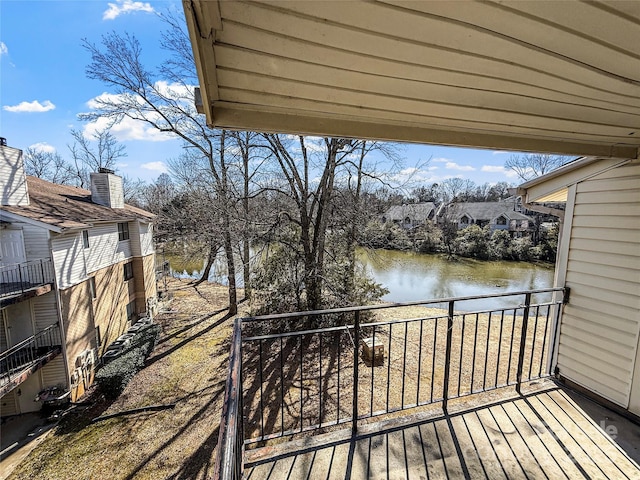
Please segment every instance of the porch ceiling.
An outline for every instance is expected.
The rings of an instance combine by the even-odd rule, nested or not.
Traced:
[[[640,144],[640,2],[462,2],[381,0],[370,2],[348,1],[225,1],[182,0],[198,70],[203,110],[210,125],[225,128],[342,136],[526,151],[636,158]]]

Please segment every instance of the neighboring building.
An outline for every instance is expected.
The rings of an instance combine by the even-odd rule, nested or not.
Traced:
[[[34,398],[42,389],[58,385],[71,392],[72,400],[80,396],[93,380],[93,367],[106,346],[126,330],[139,314],[154,308],[156,300],[156,288],[152,234],[153,213],[124,204],[121,178],[108,171],[91,174],[91,191],[52,183],[25,175],[22,163],[22,152],[1,142],[0,147],[0,183],[2,190],[2,207],[0,211],[0,236],[2,257],[0,261],[0,305],[1,313],[0,336],[0,415],[5,416],[40,409]]]
[[[535,219],[516,211],[517,205],[512,201],[498,201],[496,202],[462,202],[452,203],[443,208],[439,214],[441,219],[446,218],[456,224],[459,230],[473,225],[477,225],[482,228],[489,226],[490,231],[499,230],[507,230],[512,237],[530,236],[535,229]]]
[[[436,213],[436,205],[432,202],[414,204],[406,204],[399,206],[393,206],[388,209],[381,218],[382,223],[392,222],[406,229],[414,228],[423,224],[428,220],[434,220]]]
[[[563,310],[557,326],[558,335],[551,364],[560,378],[595,394],[640,417],[640,160],[582,158],[546,175],[521,185],[519,192],[523,197],[526,207],[552,213],[549,208],[531,203],[566,202],[566,211],[555,210],[555,214],[562,219],[556,266],[555,286],[570,288],[570,297]]]

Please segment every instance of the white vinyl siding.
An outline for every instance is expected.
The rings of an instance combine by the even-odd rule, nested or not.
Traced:
[[[130,222],[131,250],[133,256],[145,256],[154,252],[153,239],[153,231],[152,224],[139,221]]]
[[[56,323],[58,320],[58,312],[56,303],[55,292],[50,292],[44,295],[35,297],[32,299],[33,309],[35,316],[35,320],[34,320],[36,332],[40,331],[49,326]]]
[[[63,355],[60,354],[42,368],[42,373],[43,387],[48,387],[58,385],[67,386],[66,371],[65,369]]]
[[[19,409],[17,407],[17,401],[16,396],[17,390],[14,389],[5,395],[0,399],[0,415],[3,417],[12,415],[16,415],[20,413]]]
[[[117,223],[97,225],[89,231],[89,239],[90,247],[85,253],[87,260],[87,272],[91,273],[103,268],[131,257],[131,240],[119,241]]]
[[[27,224],[22,225],[25,249],[27,261],[30,261],[50,258],[49,239],[49,233],[47,229]]]
[[[575,206],[569,248],[566,278],[566,285],[571,288],[570,302],[564,309],[558,354],[558,365],[561,375],[626,408],[629,404],[640,329],[640,184],[640,165],[632,163],[608,171],[577,184]]]
[[[22,151],[15,148],[4,146],[0,146],[0,155],[2,159],[0,162],[0,182],[2,192],[1,205],[13,206],[28,205],[29,203],[26,180],[22,157]]]
[[[55,266],[58,288],[66,288],[82,281],[86,277],[87,271],[85,261],[83,244],[80,232],[71,234],[55,236],[51,239],[53,259]]]
[[[140,223],[140,236],[141,252],[141,256],[146,256],[154,253],[153,236],[153,225],[149,223]]]

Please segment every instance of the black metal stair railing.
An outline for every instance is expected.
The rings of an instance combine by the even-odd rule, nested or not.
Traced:
[[[15,377],[20,375],[25,370],[33,366],[48,356],[55,352],[61,352],[61,338],[59,324],[56,323],[47,327],[41,331],[0,353],[0,385],[4,385],[11,382]]]

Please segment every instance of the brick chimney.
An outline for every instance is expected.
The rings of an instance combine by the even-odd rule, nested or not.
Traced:
[[[91,198],[94,203],[112,208],[124,208],[124,203],[123,182],[121,177],[117,175],[111,170],[104,168],[100,168],[98,172],[90,174],[91,186]]]

